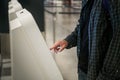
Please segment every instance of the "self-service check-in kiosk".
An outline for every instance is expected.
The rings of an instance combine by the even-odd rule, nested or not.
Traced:
[[[43,37],[42,36],[40,31],[30,12],[29,12],[25,9],[24,9],[17,12],[16,13],[17,18],[11,21],[10,22],[10,42],[11,46],[12,69],[12,76],[13,80],[63,80],[62,76],[51,54],[48,47],[47,46]]]

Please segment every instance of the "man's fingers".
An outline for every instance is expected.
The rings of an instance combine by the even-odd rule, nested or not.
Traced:
[[[50,49],[50,50],[54,49],[58,49],[56,48],[60,46],[60,42],[56,42]]]
[[[51,50],[54,48],[51,48],[53,47],[49,48]]]
[[[54,52],[57,52],[55,53],[63,51],[67,44],[67,42],[63,40],[64,41],[59,41],[54,44],[50,49],[50,50],[54,50]]]
[[[56,48],[57,50],[58,45],[57,44],[53,45],[50,49],[51,50]]]
[[[63,51],[65,47],[65,45],[62,45],[59,50],[59,52]]]

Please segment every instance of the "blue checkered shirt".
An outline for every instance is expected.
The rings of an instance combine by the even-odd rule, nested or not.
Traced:
[[[90,19],[88,27],[88,31],[89,45],[89,60],[88,65],[87,80],[120,80],[120,0],[108,0],[109,9],[109,13],[110,19],[109,17],[110,23],[108,21],[106,11],[103,9],[102,4],[102,0],[94,0],[94,2],[90,15]],[[80,44],[81,38],[80,31],[81,27],[85,24],[83,24],[85,20],[86,15],[89,15],[89,11],[90,10],[86,11],[86,7],[90,7],[88,6],[87,5],[87,0],[83,0],[83,4],[81,12],[81,15],[79,21],[78,21],[79,23],[73,32],[64,39],[67,41],[68,41],[68,46],[65,48],[69,48],[77,46],[77,54],[79,58],[80,52]],[[112,26],[109,26],[110,25]],[[111,29],[113,30],[110,30]]]

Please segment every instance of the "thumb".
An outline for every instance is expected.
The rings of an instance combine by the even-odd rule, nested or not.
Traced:
[[[59,52],[63,51],[65,49],[65,45],[64,45],[60,47]]]

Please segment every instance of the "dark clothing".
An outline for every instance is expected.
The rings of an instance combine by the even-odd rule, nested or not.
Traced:
[[[88,60],[88,65],[87,80],[120,80],[120,5],[120,0],[108,0],[109,10],[109,15],[110,19],[108,19],[108,15],[105,10],[102,6],[102,0],[94,0],[94,2],[91,10],[86,10],[86,7],[89,7],[88,2],[87,0],[83,0],[84,5],[82,7],[79,23],[75,29],[65,40],[68,41],[68,46],[65,48],[70,48],[76,46],[77,46],[77,51],[78,59],[81,52],[81,29],[84,25],[84,22],[86,18],[86,16],[90,16],[88,26],[88,49],[89,53]],[[78,74],[80,70],[80,69],[78,66]],[[91,13],[88,12],[92,11],[91,12]],[[79,63],[78,65],[80,65]]]
[[[9,33],[9,27],[8,14],[8,0],[0,0],[0,33]]]
[[[89,15],[86,15],[86,17],[82,27],[81,28],[81,34],[80,32],[81,36],[81,46],[80,44],[81,50],[79,56],[78,60],[79,58],[78,63],[79,65],[78,66],[83,72],[87,73],[88,65],[88,58],[89,54],[88,47],[88,26],[90,15],[91,10],[94,0],[89,0],[88,3],[89,7],[86,7],[86,11],[90,10],[89,11],[89,13],[88,11]]]
[[[78,80],[87,80],[87,74],[82,71],[79,71],[78,76]]]

